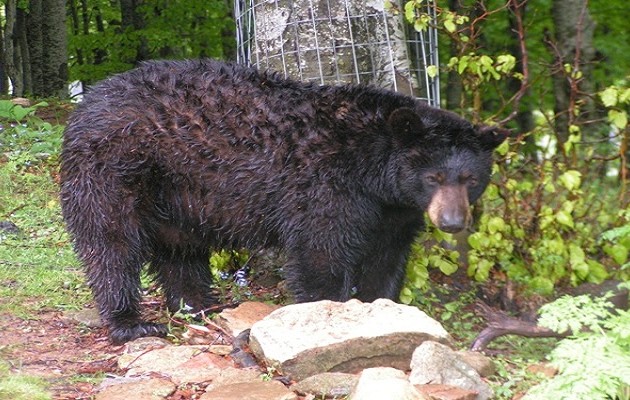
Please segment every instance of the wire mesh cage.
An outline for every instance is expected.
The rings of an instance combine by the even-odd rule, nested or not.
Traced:
[[[284,72],[287,77],[324,84],[351,83],[371,84],[423,98],[431,105],[440,106],[438,76],[432,77],[427,73],[427,66],[438,66],[437,33],[432,27],[423,32],[416,32],[403,19],[402,13],[395,13],[385,7],[385,0],[235,0],[235,13],[237,28],[237,61],[260,68]],[[427,13],[435,19],[435,8],[431,1],[426,1]]]

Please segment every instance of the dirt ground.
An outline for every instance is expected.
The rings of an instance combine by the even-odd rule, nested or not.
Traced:
[[[95,394],[95,388],[104,374],[116,372],[116,359],[122,350],[122,346],[113,346],[108,342],[104,328],[92,329],[82,328],[78,324],[65,321],[60,311],[43,311],[34,319],[25,320],[5,313],[0,315],[0,356],[11,364],[12,372],[41,377],[51,383],[50,389],[54,399],[88,399]]]

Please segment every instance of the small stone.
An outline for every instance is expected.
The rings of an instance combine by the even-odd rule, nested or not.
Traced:
[[[436,342],[426,341],[414,351],[411,363],[411,372],[409,378],[410,382],[415,385],[431,384],[444,384],[477,392],[477,400],[486,400],[494,396],[490,387],[482,380],[480,376],[470,365],[463,361],[457,353],[445,345]]]
[[[169,346],[149,351],[123,354],[118,360],[119,369],[128,369],[126,376],[136,376],[154,372],[170,377],[175,384],[190,383],[198,383],[211,381],[219,375],[221,370],[233,366],[231,362],[220,356],[206,352],[207,346]]]
[[[84,309],[82,310],[72,310],[64,312],[62,317],[62,321],[66,323],[76,323],[84,325],[90,328],[99,328],[103,326],[99,313],[96,309]]]
[[[164,378],[140,378],[138,379],[114,384],[111,382],[95,395],[95,400],[127,400],[131,399],[138,400],[161,400],[165,399],[176,390],[176,385],[169,380]]]
[[[309,377],[291,386],[291,389],[301,395],[306,395],[310,394],[320,398],[337,398],[347,396],[352,392],[359,379],[358,375],[336,372],[319,374]]]
[[[428,384],[426,385],[417,385],[416,388],[426,397],[432,400],[477,400],[477,393],[473,391],[446,385],[436,384]]]
[[[350,397],[353,400],[424,400],[426,399],[414,386],[410,384],[404,372],[393,368],[385,367],[379,368],[371,368],[364,370],[361,374],[357,385]]]
[[[550,378],[554,377],[558,373],[558,369],[547,363],[538,363],[536,364],[529,365],[526,369],[527,372],[536,375],[541,375]]]
[[[251,382],[237,383],[220,386],[208,391],[201,396],[199,400],[297,400],[298,398],[296,394],[288,389],[281,383],[277,381],[260,381],[258,382]]]
[[[492,359],[479,352],[473,351],[458,351],[457,353],[462,359],[465,362],[475,369],[481,377],[488,377],[494,375],[496,372],[496,366]]]
[[[261,320],[273,311],[279,308],[279,306],[260,302],[245,302],[233,309],[225,309],[214,318],[215,322],[235,337],[245,330],[250,329],[253,324]]]
[[[226,356],[230,354],[233,350],[233,347],[229,345],[212,345],[208,346],[208,352],[218,355],[222,356]]]

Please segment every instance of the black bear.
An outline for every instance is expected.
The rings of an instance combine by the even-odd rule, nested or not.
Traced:
[[[492,152],[506,137],[493,129],[479,128],[452,113],[430,107],[415,98],[366,86],[322,86],[299,82],[240,65],[208,60],[146,62],[137,69],[111,77],[90,89],[67,123],[61,157],[61,199],[63,214],[112,342],[120,343],[137,337],[166,334],[165,326],[144,321],[140,318],[140,271],[145,263],[164,291],[169,309],[178,310],[183,303],[196,311],[212,304],[209,253],[212,248],[283,248],[287,259],[284,269],[288,286],[299,302],[327,299],[344,301],[354,296],[364,301],[399,296],[410,245],[424,225],[424,211],[438,228],[448,232],[461,231],[469,222],[469,204],[482,194],[491,174]]]

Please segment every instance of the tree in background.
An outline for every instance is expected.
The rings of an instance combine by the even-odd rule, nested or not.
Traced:
[[[3,51],[4,71],[11,82],[13,96],[22,96],[26,94],[41,97],[66,97],[68,76],[67,57],[67,38],[65,22],[65,0],[32,0],[28,2],[13,0],[7,0],[5,7],[6,19],[4,27],[4,47]],[[8,91],[8,86],[2,88]]]
[[[88,84],[133,67],[143,60],[161,58],[185,58],[208,57],[223,59],[232,59],[235,50],[234,27],[231,0],[215,0],[199,2],[188,2],[168,0],[120,0],[116,2],[104,0],[7,0],[3,6],[6,17],[1,30],[0,93],[16,96],[51,97],[67,98],[67,83],[78,80]],[[12,88],[9,94],[9,79]]]
[[[122,0],[115,2],[100,0],[70,0],[68,5],[70,18],[69,23],[72,34],[70,42],[70,80],[78,80],[88,84],[115,73],[133,68],[141,61],[149,59],[174,59],[208,57],[220,59],[232,59],[235,49],[234,22],[232,16],[232,3],[228,0],[216,0],[200,2],[187,2],[163,0]]]

